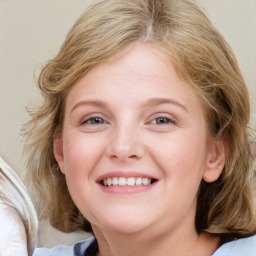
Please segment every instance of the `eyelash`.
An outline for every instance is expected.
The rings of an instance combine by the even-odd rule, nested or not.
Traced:
[[[97,116],[88,118],[87,119],[82,121],[81,123],[82,125],[86,124],[93,125],[101,125],[106,123],[106,122],[103,118]],[[93,121],[94,121],[97,120],[99,121],[100,119],[100,122],[93,123]]]
[[[154,118],[148,123],[151,124],[159,126],[163,126],[168,125],[175,124],[177,123],[175,119],[173,118],[168,117],[164,116],[158,116]],[[107,120],[106,122],[102,117],[96,116],[94,117],[90,117],[86,119],[81,122],[81,125],[100,125],[107,124]]]
[[[156,125],[163,125],[174,124],[175,122],[173,119],[163,116],[155,118],[150,122]]]

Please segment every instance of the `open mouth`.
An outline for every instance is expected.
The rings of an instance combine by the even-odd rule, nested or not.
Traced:
[[[110,177],[100,181],[100,184],[103,186],[108,186],[106,187],[115,186],[149,186],[156,182],[156,179],[141,177],[127,177],[129,178],[121,177]]]

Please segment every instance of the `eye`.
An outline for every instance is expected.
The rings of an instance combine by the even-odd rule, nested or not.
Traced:
[[[82,120],[82,124],[97,125],[105,124],[106,122],[103,118],[99,117],[92,117],[90,118],[83,121]]]
[[[153,120],[152,121],[153,124],[160,125],[164,125],[172,123],[174,123],[174,121],[169,118],[165,117],[158,117]]]

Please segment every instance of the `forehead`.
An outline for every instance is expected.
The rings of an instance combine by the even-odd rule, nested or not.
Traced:
[[[124,99],[121,104],[130,104],[139,100],[148,100],[148,98],[159,97],[171,97],[179,99],[185,102],[193,102],[198,104],[198,100],[190,85],[183,79],[178,74],[170,56],[158,46],[147,43],[140,43],[120,57],[114,61],[103,63],[98,65],[88,72],[71,90],[67,98],[67,105],[72,104],[77,101],[81,100],[86,97],[95,97],[100,98],[105,101],[107,101],[115,95],[121,99]]]

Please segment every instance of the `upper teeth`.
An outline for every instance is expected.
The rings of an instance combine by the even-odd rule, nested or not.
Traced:
[[[123,186],[135,186],[146,185],[150,185],[151,183],[151,179],[149,178],[145,178],[137,177],[139,178],[131,177],[127,178],[123,177],[115,177],[111,178],[107,178],[103,180],[103,184],[106,186],[118,186],[116,185]]]

